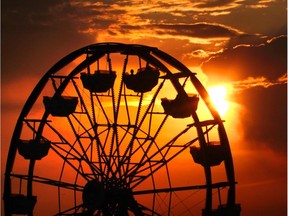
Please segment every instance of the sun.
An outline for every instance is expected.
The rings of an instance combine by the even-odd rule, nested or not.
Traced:
[[[209,88],[208,87],[208,92],[213,103],[222,118],[225,114],[226,114],[229,108],[230,103],[226,100],[227,94],[227,89],[226,87],[221,85],[222,86],[217,86]]]

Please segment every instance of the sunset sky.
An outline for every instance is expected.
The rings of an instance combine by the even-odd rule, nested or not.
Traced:
[[[77,49],[90,44],[102,42],[118,42],[154,46],[176,58],[197,73],[200,80],[207,89],[223,85],[227,89],[226,101],[230,106],[223,117],[230,142],[235,168],[237,184],[237,202],[242,204],[243,216],[268,215],[280,216],[286,215],[287,169],[287,24],[287,2],[283,0],[199,0],[167,0],[163,1],[149,0],[132,0],[82,1],[47,0],[35,1],[3,0],[2,4],[1,93],[1,118],[2,177],[6,161],[6,157],[15,123],[26,100],[35,85],[48,69],[64,56]]]

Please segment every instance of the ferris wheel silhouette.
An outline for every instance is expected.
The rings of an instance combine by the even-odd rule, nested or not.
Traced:
[[[133,44],[111,43],[98,43],[81,48],[69,54],[56,63],[42,78],[35,87],[25,104],[17,121],[11,142],[6,165],[4,195],[5,215],[19,214],[34,215],[47,214],[54,215],[199,215],[194,206],[202,205],[200,215],[240,215],[240,205],[235,203],[235,182],[233,162],[229,143],[222,119],[213,105],[206,90],[193,72],[170,55],[154,47]],[[218,172],[225,176],[221,181]]]

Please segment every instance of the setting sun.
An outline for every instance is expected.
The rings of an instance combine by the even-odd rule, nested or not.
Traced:
[[[209,94],[213,103],[221,116],[224,116],[228,110],[229,108],[229,103],[226,99],[227,93],[227,88],[224,86],[216,86],[208,89]]]

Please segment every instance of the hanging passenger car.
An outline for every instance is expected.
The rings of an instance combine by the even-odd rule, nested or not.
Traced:
[[[67,116],[75,112],[76,107],[78,103],[78,98],[76,97],[66,96],[62,96],[54,97],[44,96],[43,100],[46,111],[48,111],[52,116],[56,116],[63,117]]]
[[[138,93],[144,93],[152,90],[158,83],[158,79],[160,74],[159,70],[148,65],[146,67],[138,69],[137,73],[135,75],[132,69],[129,75],[128,73],[124,74],[123,81],[128,89],[130,89]]]
[[[116,77],[116,73],[115,71],[103,70],[96,70],[94,74],[93,74],[82,72],[80,76],[83,86],[91,92],[95,92],[100,93],[106,92],[113,87]]]
[[[202,165],[203,166],[207,165],[208,166],[215,166],[220,165],[223,160],[225,159],[224,157],[225,155],[224,150],[225,150],[223,145],[219,145],[221,144],[218,142],[209,142],[207,146],[206,145],[205,150],[199,147],[192,146],[190,149],[190,152],[193,158],[194,162]]]
[[[36,196],[32,196],[28,197],[23,195],[24,194],[12,194],[11,197],[4,199],[9,199],[9,207],[12,214],[28,214],[30,215],[32,213],[37,200],[37,198]]]
[[[189,94],[188,96],[184,96],[180,97],[178,94],[174,100],[166,99],[168,98],[164,98],[160,99],[163,101],[161,103],[164,109],[164,112],[169,115],[170,115],[174,118],[185,118],[191,116],[192,113],[196,111],[198,106],[199,98],[196,94]]]
[[[19,140],[18,144],[18,148],[19,154],[25,158],[26,159],[40,160],[48,154],[51,145],[50,141],[45,140],[41,139],[39,141],[32,139],[30,140]]]

